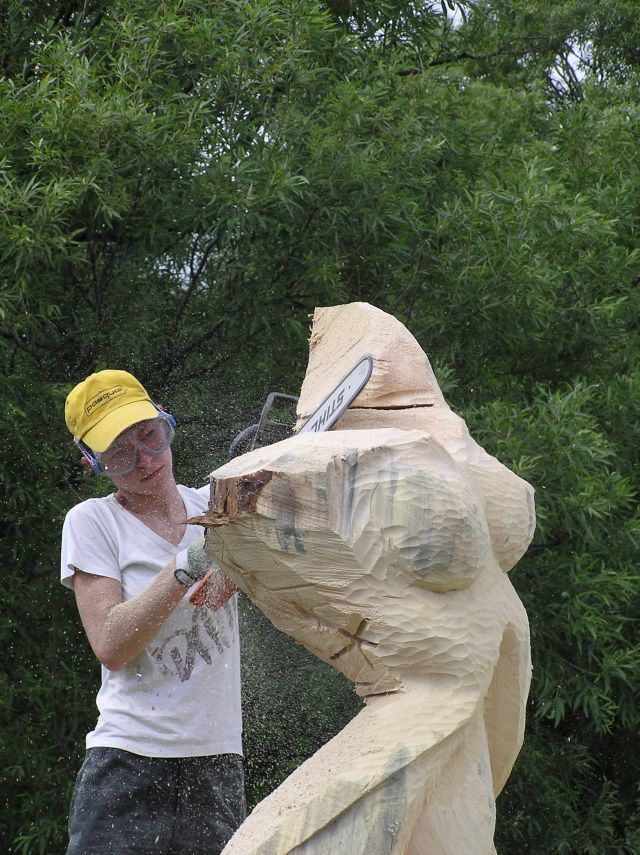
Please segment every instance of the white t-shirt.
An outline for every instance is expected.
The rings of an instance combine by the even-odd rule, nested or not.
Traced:
[[[102,666],[102,684],[97,697],[99,716],[95,729],[87,735],[86,748],[100,746],[115,747],[148,757],[187,757],[226,753],[242,753],[241,730],[240,664],[237,607],[237,597],[233,597],[222,607],[213,612],[207,605],[193,606],[188,591],[144,651],[121,670],[114,672]],[[146,589],[160,571],[174,556],[202,534],[200,526],[188,525],[179,546],[169,543],[120,505],[113,494],[104,498],[90,499],[72,508],[66,516],[62,537],[61,581],[71,588],[74,568],[121,581],[125,601]],[[209,484],[198,490],[178,485],[189,518],[202,512],[208,507]]]

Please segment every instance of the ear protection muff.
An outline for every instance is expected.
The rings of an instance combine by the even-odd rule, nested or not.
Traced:
[[[166,417],[175,432],[177,425],[176,420],[173,415],[163,410],[156,405],[158,411],[162,413]]]

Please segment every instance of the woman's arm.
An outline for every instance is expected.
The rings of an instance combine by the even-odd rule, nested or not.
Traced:
[[[93,651],[104,666],[113,671],[120,670],[139,654],[155,635],[160,627],[184,596],[185,588],[174,577],[175,559],[172,559],[145,590],[125,602],[121,583],[117,580],[76,569],[73,579],[75,596],[82,622]]]

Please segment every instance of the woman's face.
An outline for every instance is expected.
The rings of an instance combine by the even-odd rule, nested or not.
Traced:
[[[105,474],[109,477],[119,490],[135,494],[150,495],[161,493],[166,486],[173,483],[172,458],[168,426],[159,419],[150,419],[124,431],[100,457],[105,466]],[[115,469],[126,468],[127,462],[134,463],[133,469],[123,475],[109,475],[110,466]]]
[[[162,493],[166,487],[174,482],[172,466],[172,449],[168,448],[159,455],[151,455],[146,452],[140,452],[137,465],[130,474],[123,476],[115,476],[111,478],[115,486],[123,492],[145,495],[156,495]]]

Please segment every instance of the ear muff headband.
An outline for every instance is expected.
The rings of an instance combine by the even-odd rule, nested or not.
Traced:
[[[176,430],[177,424],[175,419],[172,414],[169,413],[165,411],[158,408],[161,413],[166,417],[174,431]]]
[[[74,438],[74,443],[81,452],[82,458],[88,464],[95,475],[103,475],[103,470],[98,461],[93,456],[90,449],[78,439]]]

